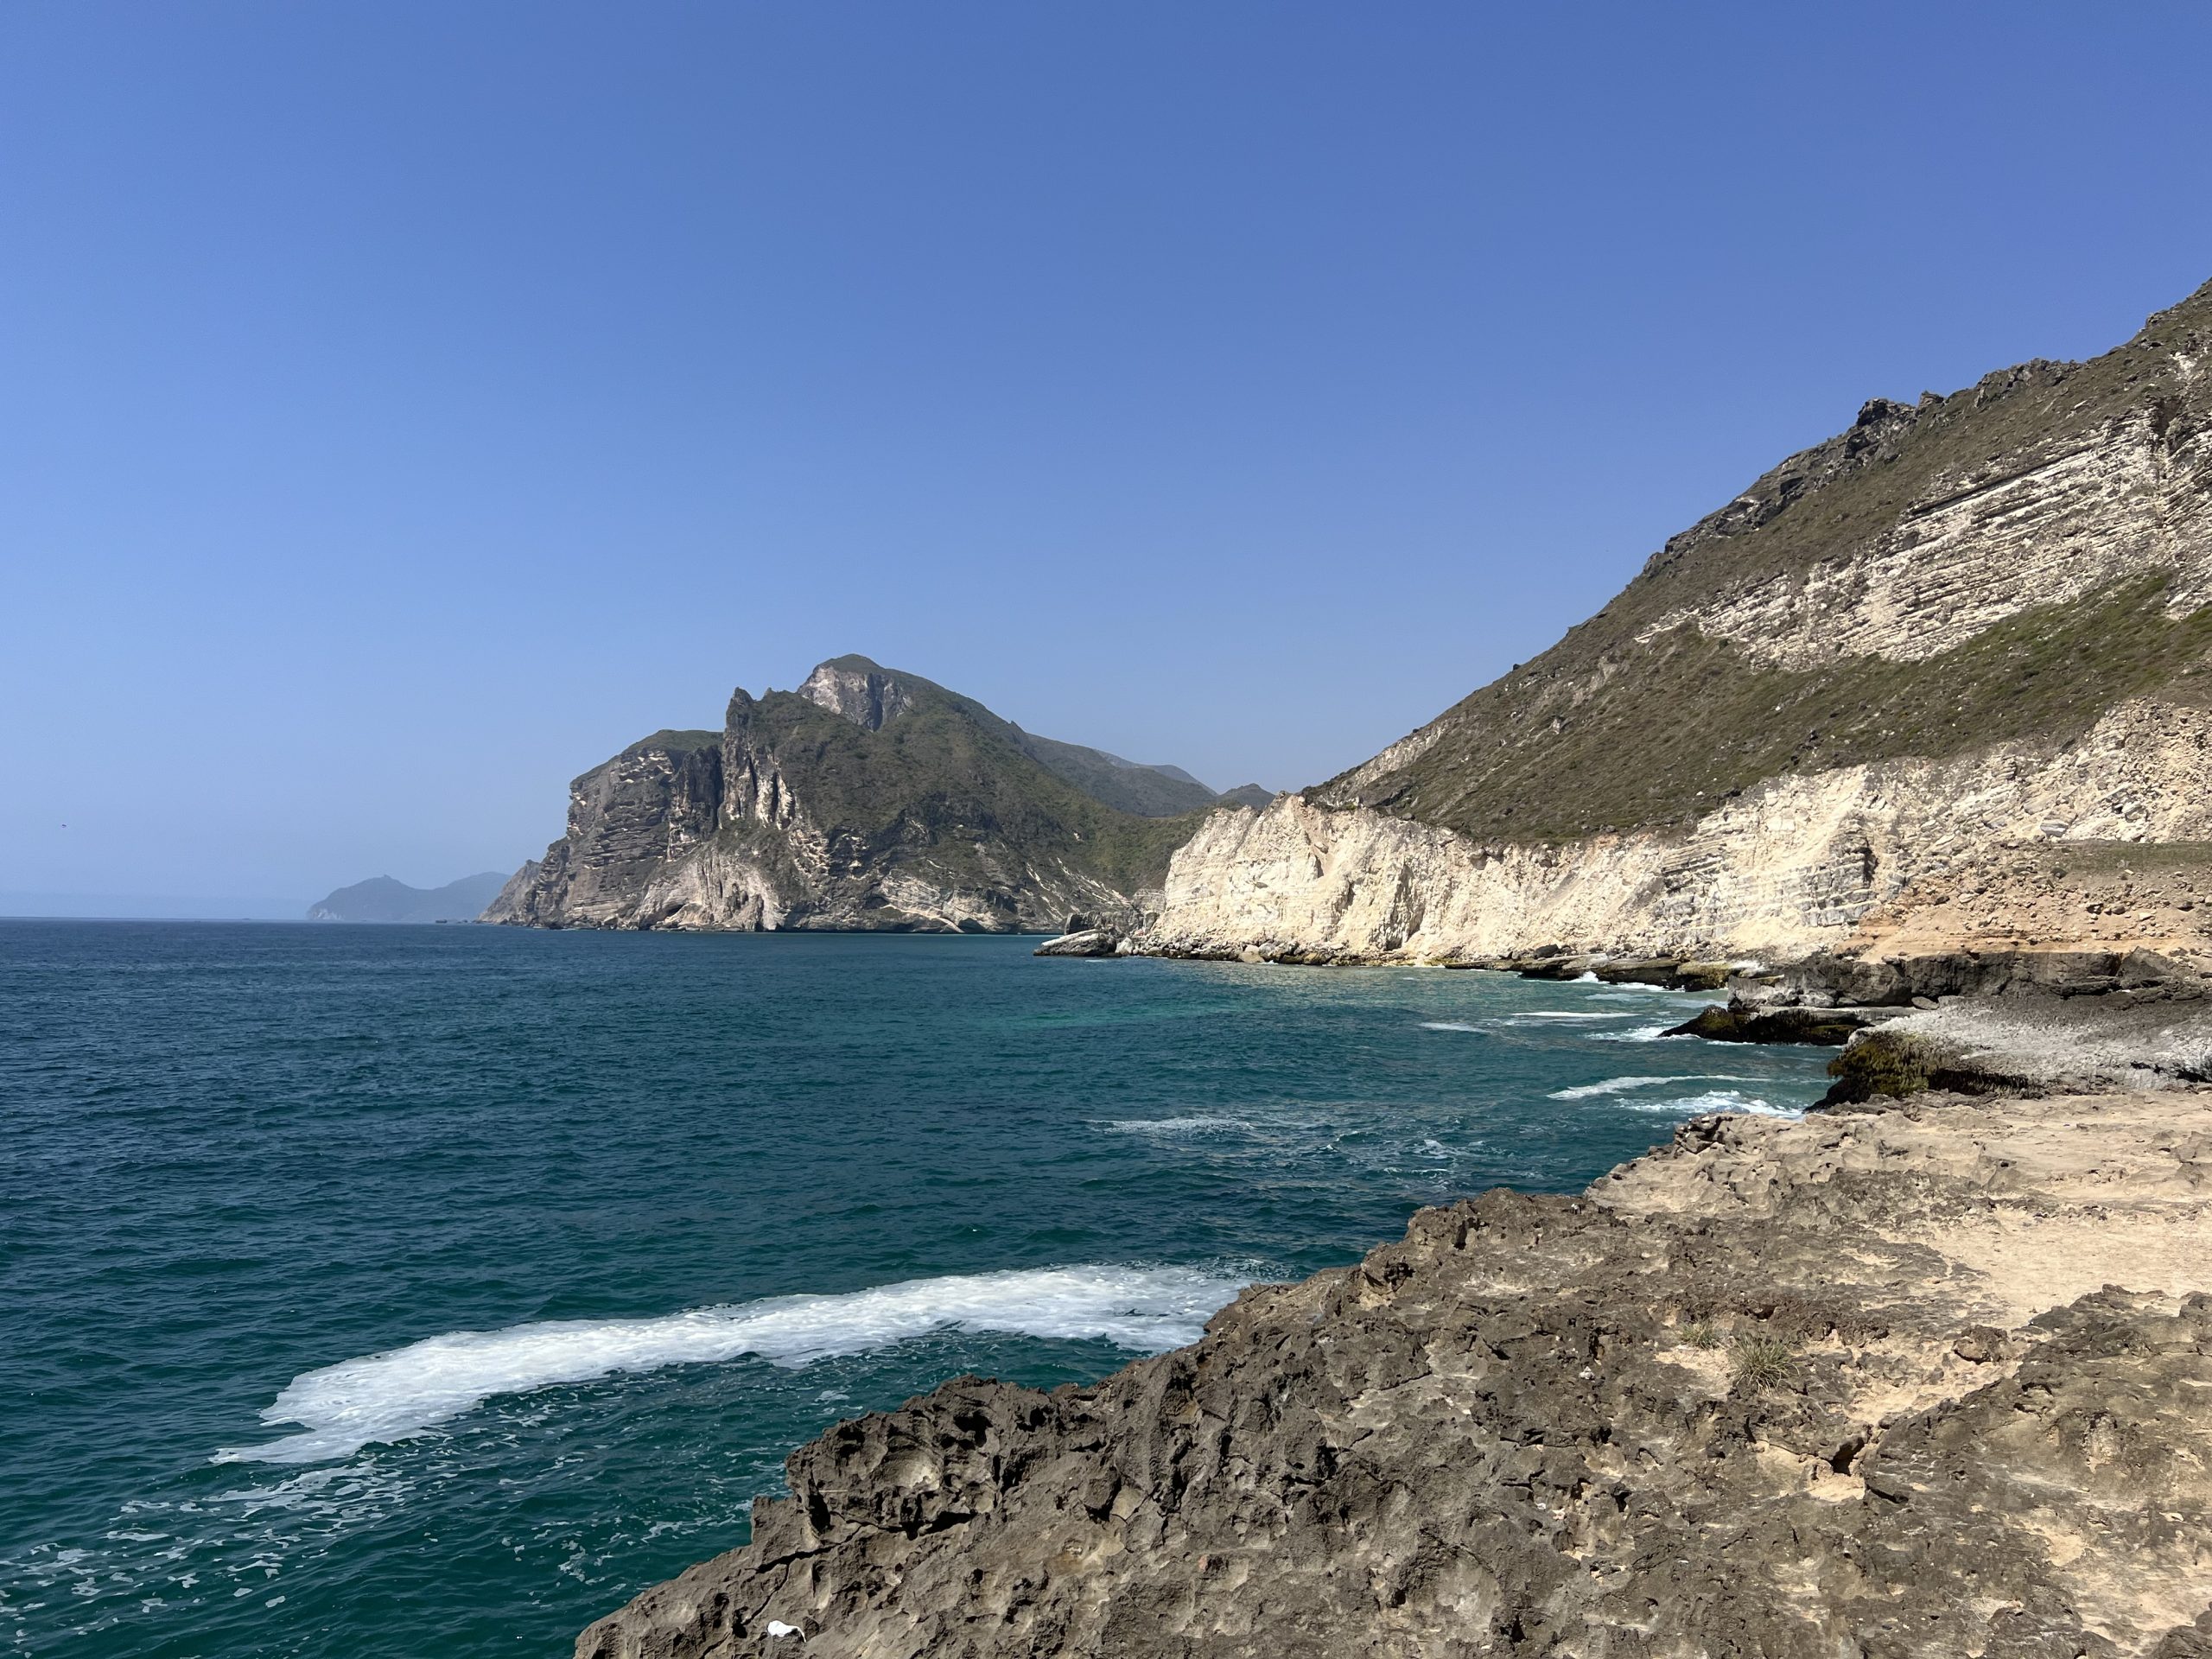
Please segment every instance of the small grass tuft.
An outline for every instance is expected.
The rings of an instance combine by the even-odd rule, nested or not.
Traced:
[[[1770,1337],[1748,1336],[1738,1338],[1733,1345],[1732,1374],[1737,1390],[1746,1395],[1757,1394],[1780,1384],[1789,1377],[1792,1370],[1792,1351],[1788,1344]]]
[[[1681,1339],[1685,1344],[1697,1349],[1709,1351],[1720,1346],[1720,1335],[1709,1323],[1699,1322],[1684,1326],[1681,1333]]]

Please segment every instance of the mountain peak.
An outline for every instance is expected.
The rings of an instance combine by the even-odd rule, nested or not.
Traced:
[[[877,731],[912,707],[916,699],[913,687],[863,656],[849,655],[825,661],[816,667],[798,690],[798,696],[870,731]]]

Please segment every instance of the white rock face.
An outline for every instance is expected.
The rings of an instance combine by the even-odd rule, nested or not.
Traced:
[[[1691,830],[1595,836],[1556,847],[1477,844],[1450,831],[1358,808],[1332,808],[1284,796],[1261,812],[1241,809],[1214,813],[1172,861],[1158,921],[1138,942],[1155,953],[1260,957],[1318,954],[1351,960],[1419,960],[1521,954],[1542,947],[1691,956],[1789,956],[1843,942],[1869,908],[1953,861],[2048,834],[2083,840],[2212,839],[2212,716],[2201,709],[2141,700],[2120,705],[2078,742],[2054,747],[2010,744],[1944,762],[1909,760],[1774,779],[1701,818]]]
[[[909,709],[914,702],[913,690],[896,676],[871,664],[864,667],[842,658],[818,664],[798,690],[800,696],[869,731],[876,731]]]
[[[2002,620],[2031,607],[2073,601],[2115,582],[2154,571],[2177,576],[2169,613],[2180,615],[2212,600],[2212,501],[2201,474],[2212,461],[2212,429],[2181,436],[2143,410],[2086,442],[2068,443],[2053,453],[2007,456],[1973,473],[1941,475],[1856,556],[1802,575],[1771,577],[1662,620],[1644,637],[1692,622],[1766,665],[1800,670],[1855,654],[1918,661],[1957,646]]]

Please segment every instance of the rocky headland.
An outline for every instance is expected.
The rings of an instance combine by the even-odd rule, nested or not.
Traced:
[[[796,692],[734,693],[721,731],[662,731],[635,744],[572,783],[566,835],[513,878],[484,912],[485,921],[543,926],[640,929],[1052,931],[1076,913],[1112,919],[1125,931],[1156,904],[1169,853],[1192,832],[1198,812],[1224,798],[1176,766],[1143,766],[1098,750],[1039,736],[920,677],[848,656],[819,664]]]

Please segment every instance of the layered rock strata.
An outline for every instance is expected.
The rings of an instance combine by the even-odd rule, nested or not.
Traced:
[[[1648,954],[1793,957],[1859,940],[1872,912],[1899,912],[1948,878],[1986,865],[2006,874],[2020,861],[2062,862],[2066,841],[2109,859],[2111,846],[2212,841],[2212,711],[2145,699],[2120,705],[2073,741],[2021,741],[1949,760],[1907,759],[1768,779],[1686,825],[1607,834],[1561,843],[1487,842],[1376,810],[1283,796],[1262,811],[1213,812],[1169,863],[1160,916],[1141,944],[1159,954],[1287,956],[1348,961],[1498,957],[1544,946]],[[1987,906],[1912,942],[1925,954],[1999,939],[2053,944],[2114,936],[2086,906],[2036,912],[2002,893]],[[2199,950],[2210,908],[2201,917],[2176,910],[2152,937],[2165,948]]]
[[[1947,397],[1869,404],[1850,431],[1787,461],[1666,547],[1601,613],[1369,762],[1301,796],[1211,815],[1170,866],[1160,917],[1139,946],[1167,954],[1341,961],[1506,957],[1541,946],[1649,954],[1783,957],[1878,940],[1916,912],[1923,935],[1899,947],[1935,952],[1995,941],[2063,944],[2111,936],[2098,911],[2029,902],[2003,872],[2047,849],[2120,842],[2155,847],[2212,837],[2212,285],[2089,364],[2026,364]],[[2182,912],[2159,938],[2164,948],[2202,953],[2205,919]],[[1972,901],[1946,909],[1920,900],[1939,887]]]
[[[2177,1659],[2212,1650],[2212,1092],[2172,1090],[2031,1099],[1931,1097],[1803,1120],[1705,1117],[1576,1198],[1498,1192],[1414,1216],[1405,1237],[1351,1268],[1245,1292],[1194,1346],[1132,1366],[1094,1388],[1029,1389],[966,1378],[887,1413],[839,1425],[789,1461],[790,1497],[757,1504],[752,1542],[650,1591],[582,1635],[578,1659],[714,1659],[768,1653],[962,1659],[1038,1655],[1477,1656],[1548,1652],[1617,1658],[2130,1656]]]

